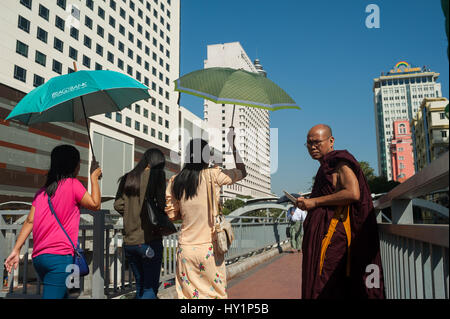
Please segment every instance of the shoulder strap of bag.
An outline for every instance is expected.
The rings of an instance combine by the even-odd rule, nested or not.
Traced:
[[[52,213],[56,219],[59,225],[64,232],[67,237],[69,240],[74,250],[76,250],[75,246],[72,241],[70,237],[67,233],[66,231],[59,220],[55,212],[51,202],[50,196],[47,195],[48,199],[49,206]]]
[[[208,202],[211,202],[211,207],[213,215],[213,217],[215,217],[219,214],[216,212],[217,205],[215,203],[215,197],[214,183],[211,172],[211,169],[209,169],[209,178],[210,188],[209,190],[207,185],[208,193]]]

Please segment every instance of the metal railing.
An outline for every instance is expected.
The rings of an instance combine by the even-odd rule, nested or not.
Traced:
[[[81,278],[79,287],[71,291],[72,298],[93,298],[98,299],[111,298],[131,292],[136,289],[134,278],[123,252],[122,228],[121,217],[104,210],[93,212],[86,210],[81,210],[79,241],[86,254],[90,269],[89,275]],[[257,253],[286,241],[286,229],[290,224],[284,220],[270,217],[234,216],[230,218],[236,221],[232,223],[235,239],[229,251],[225,257],[226,263],[229,264],[249,255]],[[0,275],[0,297],[13,298],[40,298],[42,291],[42,286],[32,264],[31,254],[32,254],[33,239],[31,234],[25,243],[21,251],[21,261],[18,269],[7,275],[4,270]],[[22,210],[18,211],[0,211],[0,255],[1,267],[3,270],[3,263],[13,247],[28,211]],[[173,282],[176,269],[176,248],[178,244],[178,233],[163,238],[163,259],[161,267],[161,289],[165,288],[164,283]],[[4,216],[23,216],[14,223],[5,221]]]
[[[378,213],[381,253],[385,285],[387,297],[393,299],[449,299],[449,225],[438,225],[414,224],[413,207],[421,207],[448,218],[448,208],[415,197],[421,197],[442,189],[448,189],[449,167],[449,153],[447,152],[422,170],[374,202],[374,206]],[[381,223],[381,209],[391,207],[392,223]]]

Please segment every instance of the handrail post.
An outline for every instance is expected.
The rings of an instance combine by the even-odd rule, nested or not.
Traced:
[[[105,215],[108,210],[101,210],[92,213],[93,219],[93,256],[92,279],[92,299],[105,299],[105,289],[104,266],[105,234]]]
[[[392,200],[391,212],[392,216],[392,223],[395,224],[412,224],[414,223],[413,214],[413,207],[412,200],[408,199],[394,199],[396,200]]]

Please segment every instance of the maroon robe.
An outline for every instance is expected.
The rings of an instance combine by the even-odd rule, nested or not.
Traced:
[[[333,194],[335,189],[332,183],[332,174],[336,172],[336,168],[339,163],[345,163],[352,169],[358,179],[360,191],[360,199],[350,205],[349,213],[351,228],[350,265],[350,276],[346,277],[347,251],[347,239],[343,223],[339,221],[327,250],[321,276],[319,275],[321,243],[327,232],[331,220],[335,213],[336,206],[328,206],[318,207],[309,211],[304,223],[302,278],[302,298],[306,299],[327,298],[374,298],[381,299],[385,298],[383,275],[380,252],[378,229],[370,191],[367,182],[359,164],[351,154],[345,150],[330,152],[323,157],[323,161],[317,173],[310,198]],[[375,273],[370,267],[366,274],[366,267],[371,264],[377,265],[379,270],[379,288],[374,287],[374,282],[373,278]],[[366,285],[366,278],[370,275],[368,279],[371,284]]]

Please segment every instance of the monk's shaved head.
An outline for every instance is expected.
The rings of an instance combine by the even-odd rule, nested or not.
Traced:
[[[306,146],[307,144],[308,151],[312,158],[320,161],[323,157],[325,155],[333,150],[334,142],[334,138],[332,135],[332,131],[329,125],[323,124],[318,124],[311,128],[308,133],[307,137],[307,141]]]
[[[308,136],[314,135],[322,133],[321,135],[328,136],[332,136],[332,131],[330,127],[328,125],[324,124],[318,124],[311,128],[308,133]]]

